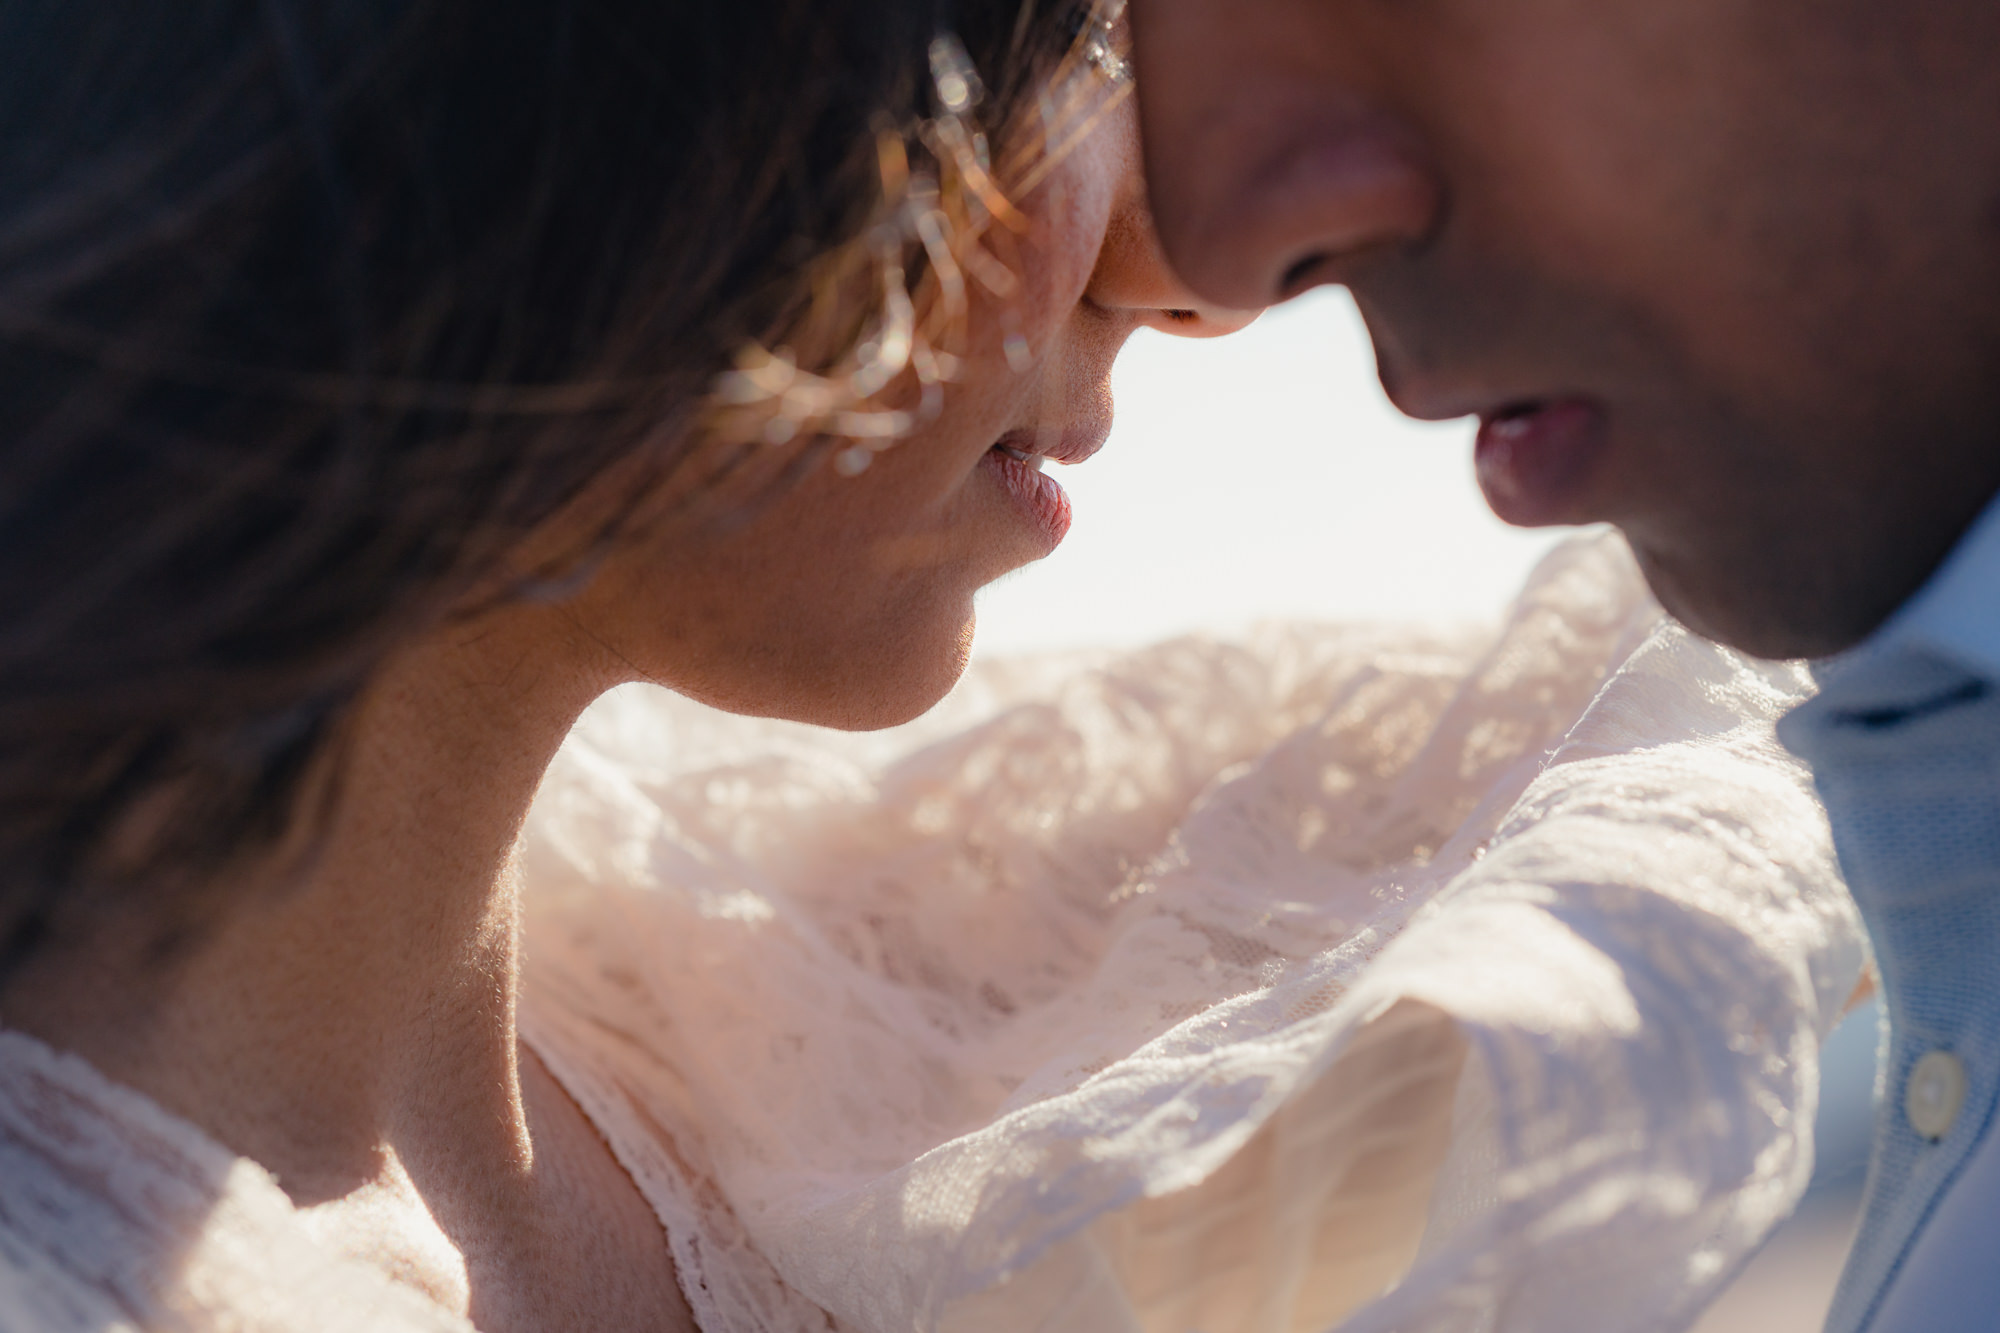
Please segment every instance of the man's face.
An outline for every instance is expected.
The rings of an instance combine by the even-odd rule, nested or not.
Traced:
[[[1766,656],[1818,655],[1855,643],[1912,593],[2000,485],[2000,4],[1978,0],[1132,0],[1152,204],[1170,257],[1198,294],[1225,307],[1254,307],[1329,281],[1351,286],[1375,341],[1383,385],[1401,409],[1425,419],[1480,415],[1479,476],[1496,511],[1519,524],[1613,521],[1624,528],[1662,601],[1696,629]]]

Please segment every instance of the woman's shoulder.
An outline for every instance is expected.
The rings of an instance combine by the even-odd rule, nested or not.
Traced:
[[[79,1057],[55,1051],[19,1032],[0,1031],[0,1325],[14,1333],[97,1333],[109,1329],[197,1329],[253,1327],[273,1333],[472,1333],[471,1325],[361,1265],[320,1248],[275,1180],[259,1166],[232,1153],[138,1092],[113,1082]]]

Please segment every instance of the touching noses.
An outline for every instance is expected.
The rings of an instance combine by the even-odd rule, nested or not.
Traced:
[[[1420,243],[1432,235],[1443,209],[1443,189],[1413,128],[1357,91],[1359,80],[1343,77],[1339,43],[1328,44],[1326,6],[1305,0],[1275,0],[1258,6],[1253,21],[1225,0],[1158,0],[1133,7],[1138,93],[1150,193],[1163,247],[1183,280],[1201,297],[1224,306],[1260,306],[1282,301],[1321,283],[1347,280],[1369,258]]]
[[[1127,315],[1135,324],[1183,337],[1205,338],[1222,336],[1242,329],[1256,318],[1260,310],[1227,308],[1203,302],[1176,277],[1165,257],[1141,185],[1135,182],[1112,215],[1087,292],[1089,299],[1101,308]]]

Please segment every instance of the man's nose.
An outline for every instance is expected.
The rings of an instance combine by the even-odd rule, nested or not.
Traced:
[[[1332,31],[1338,11],[1325,0],[1136,0],[1131,9],[1148,186],[1161,240],[1176,273],[1204,301],[1228,308],[1255,308],[1288,298],[1316,284],[1340,281],[1366,256],[1418,242],[1431,233],[1442,208],[1442,189],[1414,130],[1365,94],[1340,63],[1351,58]]]

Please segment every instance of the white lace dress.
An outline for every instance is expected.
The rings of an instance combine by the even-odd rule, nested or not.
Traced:
[[[523,850],[528,962],[522,1033],[588,1113],[663,1219],[690,1303],[705,1332],[1288,1333],[1292,1331],[1601,1333],[1681,1328],[1787,1210],[1808,1175],[1818,1046],[1863,965],[1861,938],[1804,774],[1776,747],[1770,724],[1808,688],[1799,670],[1751,663],[1664,624],[1618,542],[1598,538],[1553,555],[1496,637],[1287,626],[1235,643],[1190,638],[1141,653],[984,666],[933,716],[898,732],[859,738],[718,716],[655,690],[621,690],[587,715],[543,788]],[[74,1061],[0,1033],[0,1330],[463,1328],[383,1279],[314,1250],[269,1176]]]

